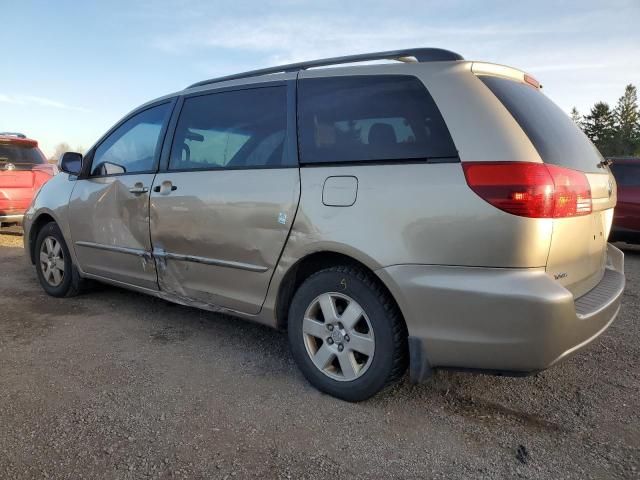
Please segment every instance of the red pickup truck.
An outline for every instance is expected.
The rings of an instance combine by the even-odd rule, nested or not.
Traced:
[[[24,134],[7,132],[0,132],[0,226],[22,223],[23,216],[40,187],[53,176],[57,173],[57,166],[47,163],[43,154],[38,147],[37,141],[27,138]]]
[[[617,183],[618,189],[618,202],[615,210],[611,237],[613,241],[617,240],[626,242],[640,244],[640,158],[628,158],[614,158],[611,168]]]

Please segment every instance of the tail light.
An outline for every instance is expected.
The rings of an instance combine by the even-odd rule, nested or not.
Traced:
[[[542,163],[518,162],[468,162],[462,164],[467,183],[473,191],[490,204],[506,212],[520,216],[534,218],[563,218],[590,214],[592,210],[591,190],[588,180],[582,172]]]
[[[39,164],[32,167],[33,182],[33,186],[38,189],[54,176],[58,173],[58,169],[56,165],[52,164]]]
[[[58,167],[54,164],[37,164],[32,167],[32,171],[38,171],[46,173],[51,176],[55,176],[58,172]]]

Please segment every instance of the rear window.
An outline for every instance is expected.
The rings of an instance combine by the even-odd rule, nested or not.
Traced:
[[[589,172],[604,172],[597,166],[603,159],[597,149],[569,116],[565,113],[540,91],[526,84],[505,78],[489,76],[479,77],[508,110],[529,138],[544,162],[572,169]]]
[[[636,165],[624,164],[618,164],[614,163],[611,167],[611,169],[618,185],[623,186],[631,186],[636,187],[640,186],[640,164]]]
[[[319,163],[416,160],[457,161],[457,152],[445,123],[434,101],[422,83],[414,76],[356,76],[304,79],[300,81],[299,100],[300,126],[300,154],[302,163]]]
[[[30,146],[25,146],[7,143],[0,143],[0,170],[6,170],[8,165],[13,165],[12,169],[19,170],[30,170],[33,165],[46,163],[45,159],[38,148]]]

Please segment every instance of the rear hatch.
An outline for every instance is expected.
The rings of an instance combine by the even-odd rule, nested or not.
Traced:
[[[525,81],[493,75],[479,75],[479,77],[508,110],[531,141],[545,164],[562,168],[558,171],[569,173],[576,172],[585,184],[584,208],[573,215],[553,219],[553,232],[546,269],[548,273],[577,297],[581,296],[595,286],[603,277],[606,260],[607,239],[610,232],[616,200],[615,182],[608,168],[604,165],[602,156],[588,138],[572,120],[537,88],[536,82],[529,82],[525,76]],[[588,207],[590,190],[591,208]]]

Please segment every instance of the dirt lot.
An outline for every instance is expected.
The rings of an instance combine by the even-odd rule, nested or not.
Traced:
[[[48,298],[38,286],[33,269],[25,263],[20,237],[0,234],[0,478],[471,478],[638,478],[640,474],[640,338],[639,309],[640,249],[626,248],[628,286],[621,315],[611,328],[587,350],[552,370],[527,378],[505,378],[438,371],[426,384],[412,386],[407,381],[367,402],[351,405],[318,393],[306,383],[291,360],[284,334],[259,326],[109,287],[72,299]]]

